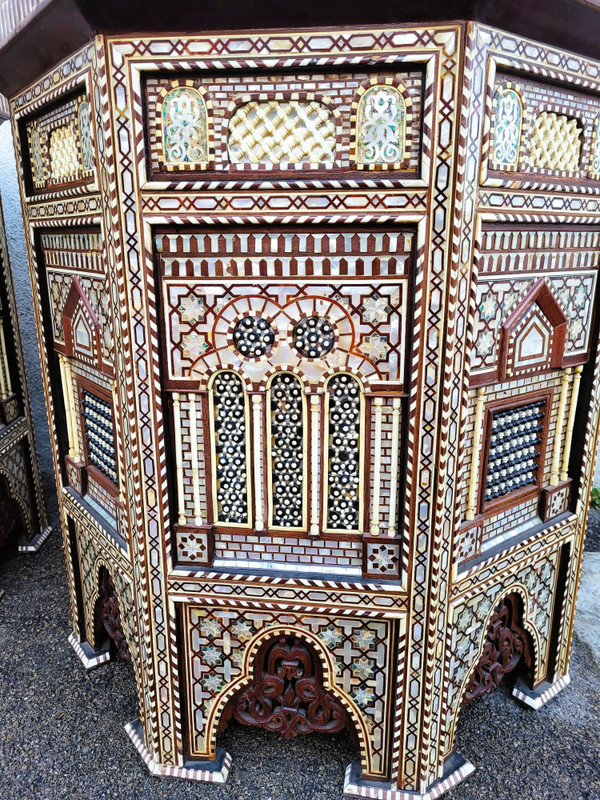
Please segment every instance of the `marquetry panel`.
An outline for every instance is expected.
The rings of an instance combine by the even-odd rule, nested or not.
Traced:
[[[217,725],[228,698],[251,677],[250,668],[253,661],[249,657],[261,641],[277,640],[282,631],[293,630],[297,637],[307,636],[307,642],[316,649],[323,666],[324,681],[347,710],[361,742],[361,758],[366,773],[372,777],[386,776],[387,760],[380,747],[390,736],[388,708],[392,669],[394,624],[388,621],[365,621],[352,618],[289,613],[283,626],[276,613],[231,609],[211,610],[207,608],[185,605],[182,610],[184,628],[186,683],[188,688],[185,703],[189,726],[188,753],[191,758],[202,758],[214,752]]]
[[[420,171],[423,74],[419,69],[370,73],[355,68],[341,71],[297,72],[274,75],[260,73],[220,76],[211,73],[192,79],[186,77],[148,78],[146,82],[147,126],[152,172],[155,176],[175,170],[231,173],[264,171],[305,172],[366,169],[395,169],[414,176]]]
[[[24,128],[27,144],[30,182],[35,193],[90,181],[93,179],[95,166],[94,143],[94,133],[89,99],[84,94],[80,94],[25,122]]]
[[[498,72],[495,78],[492,111],[492,129],[488,164],[491,171],[513,171],[529,175],[537,181],[545,181],[547,176],[597,179],[599,174],[595,167],[596,145],[594,140],[600,106],[600,96],[576,91],[572,89],[532,80],[523,74],[511,75]]]

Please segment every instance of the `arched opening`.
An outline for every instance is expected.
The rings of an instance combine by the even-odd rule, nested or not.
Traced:
[[[522,598],[516,592],[507,595],[497,605],[492,615],[488,626],[484,648],[481,657],[471,672],[463,697],[463,704],[469,704],[482,695],[492,693],[508,673],[524,672],[531,680],[534,652],[533,643],[530,635],[522,625],[523,619]]]
[[[287,630],[265,639],[258,648],[252,662],[251,680],[244,682],[230,698],[222,711],[217,728],[219,745],[231,752],[237,762],[244,759],[246,752],[260,752],[266,764],[279,762],[281,758],[281,745],[279,737],[271,737],[268,733],[280,733],[286,740],[286,760],[298,758],[304,766],[313,760],[316,774],[326,764],[322,777],[324,783],[331,781],[331,791],[337,791],[348,763],[360,762],[361,748],[360,735],[350,709],[342,702],[340,693],[328,685],[326,670],[318,653],[306,637]],[[250,729],[260,743],[246,744]],[[305,742],[305,734],[312,734]],[[300,746],[298,739],[304,740]],[[324,754],[329,754],[324,762]]]
[[[22,511],[17,501],[12,497],[10,486],[7,479],[0,474],[0,550],[5,556],[16,552],[18,538],[26,533],[26,528]]]
[[[99,596],[95,606],[94,623],[95,646],[98,651],[108,643],[110,647],[111,658],[118,656],[126,662],[131,663],[131,656],[123,628],[119,601],[113,578],[106,567],[102,566],[98,572],[99,590]]]

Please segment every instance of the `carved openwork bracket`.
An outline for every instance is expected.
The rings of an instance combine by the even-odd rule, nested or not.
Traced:
[[[342,705],[323,689],[320,662],[308,644],[293,636],[281,636],[275,640],[271,640],[261,647],[255,658],[254,681],[232,697],[221,718],[218,731],[224,730],[232,717],[241,724],[260,727],[282,733],[285,738],[292,738],[298,735],[312,732],[333,733],[343,730],[347,726],[351,730],[346,712]]]
[[[514,594],[510,594],[498,605],[491,618],[488,629],[486,641],[482,655],[472,674],[466,689],[463,702],[468,704],[478,697],[494,691],[506,674],[516,669],[523,662],[529,670],[531,666],[531,653],[527,631],[520,625],[519,598]]]
[[[120,657],[131,664],[131,657],[122,624],[119,600],[113,578],[104,567],[100,574],[100,595],[96,605],[95,620],[96,638],[102,638],[105,634],[112,640]]]

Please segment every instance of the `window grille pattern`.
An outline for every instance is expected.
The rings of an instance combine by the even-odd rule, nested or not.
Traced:
[[[284,373],[274,377],[270,388],[271,446],[272,525],[280,527],[292,527],[297,528],[303,526],[304,465],[304,428],[302,387],[299,380],[290,374]]]
[[[214,434],[216,461],[216,493],[218,521],[237,524],[248,524],[248,497],[247,482],[248,478],[246,440],[246,398],[242,381],[234,372],[222,372],[217,374],[213,385],[212,396],[214,419]]]
[[[376,85],[367,90],[359,101],[357,117],[357,154],[359,163],[387,164],[400,163],[404,158],[405,134],[405,121],[406,111],[404,98],[400,92],[392,86]]]
[[[50,135],[49,151],[50,157],[50,168],[51,178],[54,180],[66,179],[71,178],[75,179],[79,168],[79,161],[75,136],[70,126],[61,126],[52,131]]]
[[[505,89],[498,94],[496,106],[493,154],[493,160],[496,164],[504,166],[514,165],[518,162],[523,110],[520,98],[517,92],[512,89]]]
[[[114,440],[114,431],[112,409],[110,402],[99,398],[90,392],[84,389],[82,398],[83,416],[89,462],[98,469],[114,483],[118,484],[117,463]]]
[[[492,419],[484,497],[486,502],[499,498],[525,486],[537,484],[544,417],[546,412],[546,399],[514,408],[495,412]]]
[[[327,487],[327,528],[334,530],[359,530],[360,446],[361,393],[358,382],[346,373],[331,378],[327,384],[328,406],[328,420],[327,445],[328,458]]]
[[[294,346],[299,353],[304,356],[310,358],[318,358],[323,356],[330,352],[334,344],[334,330],[331,324],[325,318],[317,316],[312,316],[302,320],[296,325],[293,331],[293,338]]]
[[[326,104],[316,101],[296,101],[262,100],[245,103],[236,109],[230,121],[228,145],[230,159],[234,163],[246,162],[251,164],[306,163],[334,162],[336,143],[336,128],[334,115]]]
[[[573,118],[551,112],[542,112],[534,120],[530,143],[530,157],[532,166],[556,171],[575,171],[579,169],[582,141],[582,129],[578,120]]]
[[[208,162],[208,139],[206,106],[201,95],[196,89],[189,87],[178,87],[169,92],[165,98],[162,107],[164,155],[165,164],[172,165],[203,163]]]
[[[275,332],[271,324],[262,318],[258,317],[245,317],[236,324],[233,333],[233,338],[236,349],[244,356],[249,357],[260,357],[266,354],[273,346],[275,339]]]

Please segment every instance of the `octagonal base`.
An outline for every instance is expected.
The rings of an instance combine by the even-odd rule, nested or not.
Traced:
[[[151,773],[156,776],[174,777],[207,783],[224,784],[227,779],[231,765],[231,756],[222,748],[217,748],[217,756],[215,760],[202,762],[197,761],[187,762],[188,766],[180,766],[159,764],[152,757],[145,745],[145,739],[143,730],[139,719],[125,725],[125,730]]]
[[[393,784],[386,784],[369,781],[365,781],[360,778],[360,762],[355,762],[349,765],[346,771],[344,794],[348,796],[367,798],[371,800],[434,800],[461,782],[475,770],[474,766],[460,755],[455,753],[446,760],[443,777],[433,783],[424,793],[412,792],[396,788]]]

